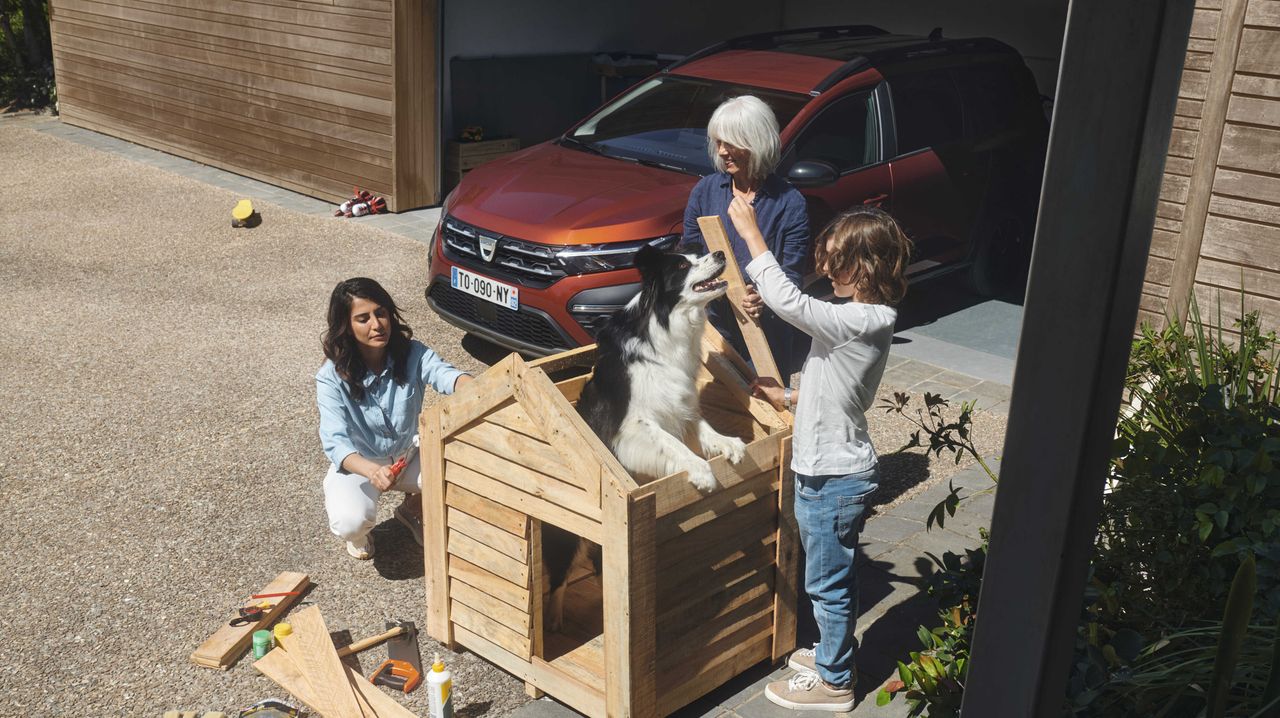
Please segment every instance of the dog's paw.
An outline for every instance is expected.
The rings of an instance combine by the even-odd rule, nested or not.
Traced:
[[[705,462],[701,462],[697,467],[688,471],[688,477],[690,482],[695,488],[704,493],[712,491],[719,486],[709,465]]]
[[[718,436],[708,441],[704,448],[708,453],[708,457],[725,456],[733,464],[739,463],[745,455],[746,444],[742,440],[735,437]]]

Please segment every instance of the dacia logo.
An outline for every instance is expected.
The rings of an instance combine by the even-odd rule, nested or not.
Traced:
[[[492,262],[498,241],[497,237],[490,237],[482,235],[478,235],[479,247],[482,259],[487,262]]]

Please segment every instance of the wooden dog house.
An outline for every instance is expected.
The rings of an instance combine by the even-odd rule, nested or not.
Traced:
[[[710,462],[720,488],[705,495],[694,489],[683,472],[654,480],[631,476],[577,414],[574,405],[589,375],[554,383],[546,372],[592,355],[594,346],[528,364],[511,354],[450,399],[423,411],[421,421],[428,632],[447,646],[461,645],[524,680],[532,696],[545,692],[589,716],[662,716],[677,710],[762,660],[779,659],[794,648],[798,550],[790,476],[790,417],[748,394],[742,361],[711,330],[704,340],[699,385],[702,414],[718,430],[748,441],[746,456],[736,466],[719,457]],[[561,632],[544,630],[543,606],[548,597],[541,562],[541,529],[545,521],[602,545],[602,576],[585,567],[570,578]]]

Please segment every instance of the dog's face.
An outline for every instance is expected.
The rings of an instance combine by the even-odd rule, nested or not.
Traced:
[[[693,252],[691,247],[683,246],[671,252],[665,252],[646,245],[636,256],[636,265],[641,273],[643,281],[642,294],[648,294],[656,307],[669,311],[680,305],[703,306],[727,292],[727,282],[719,278],[726,265],[723,253],[719,251],[699,257]]]

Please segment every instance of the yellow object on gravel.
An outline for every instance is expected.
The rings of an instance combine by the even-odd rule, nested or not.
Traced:
[[[245,199],[239,201],[233,209],[233,219],[244,223],[253,213],[253,206],[251,200]]]

